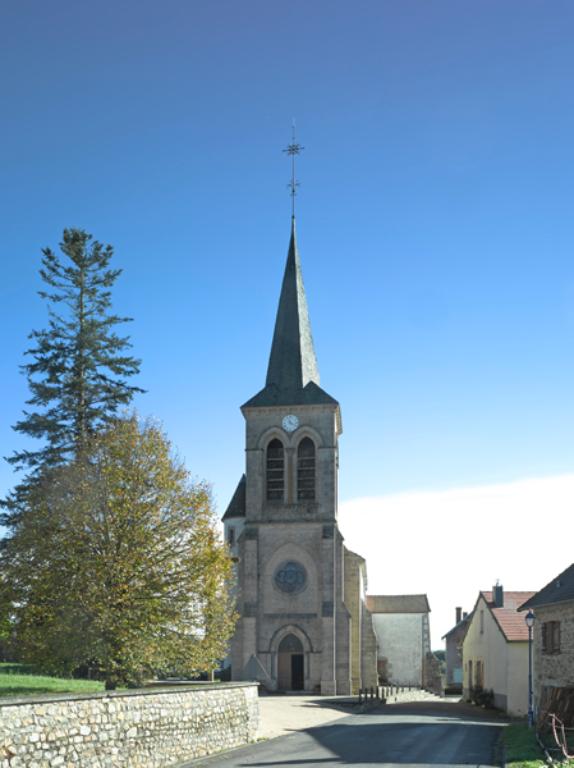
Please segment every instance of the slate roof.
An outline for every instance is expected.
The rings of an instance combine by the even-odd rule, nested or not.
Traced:
[[[304,405],[327,404],[338,405],[338,401],[333,398],[320,387],[313,382],[309,382],[303,389],[287,389],[278,387],[275,385],[267,386],[248,401],[241,408],[274,406],[279,405]]]
[[[496,622],[507,641],[511,642],[528,640],[528,630],[524,619],[524,615],[518,612],[519,607],[533,596],[535,592],[529,591],[503,591],[503,607],[495,607],[492,591],[481,591],[480,594],[486,602]]]
[[[278,405],[336,404],[338,403],[319,386],[320,379],[312,335],[296,237],[295,221],[293,217],[287,260],[282,285],[269,361],[265,388],[245,403],[243,407],[258,407]]]
[[[468,629],[468,626],[473,616],[473,613],[468,614],[457,623],[444,635],[443,635],[441,639],[446,639],[459,630],[461,630],[464,628]]]
[[[538,607],[548,605],[574,600],[574,563],[561,573],[520,607],[520,611]]]
[[[231,500],[223,516],[222,520],[241,517],[245,517],[246,513],[246,476],[243,474],[238,484]]]
[[[430,612],[430,608],[426,594],[419,594],[415,595],[367,595],[366,600],[366,607],[371,613],[380,614],[426,613]]]

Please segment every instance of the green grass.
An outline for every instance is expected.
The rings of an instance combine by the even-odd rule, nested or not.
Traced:
[[[503,731],[503,740],[505,747],[505,755],[508,768],[538,768],[545,765],[544,755],[536,740],[534,729],[529,729],[527,725],[521,723],[508,725]]]
[[[90,693],[104,691],[104,684],[98,681],[67,679],[34,674],[32,667],[26,665],[6,663],[0,663],[0,698],[9,696],[16,697],[55,693]]]

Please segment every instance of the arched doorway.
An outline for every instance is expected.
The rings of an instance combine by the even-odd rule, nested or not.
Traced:
[[[301,641],[293,634],[287,634],[281,641],[278,648],[278,688],[281,690],[304,690],[304,650]]]

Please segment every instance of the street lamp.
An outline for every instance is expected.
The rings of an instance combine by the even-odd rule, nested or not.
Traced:
[[[532,632],[535,621],[535,615],[530,609],[524,618],[528,629],[528,666],[529,670],[528,675],[528,723],[529,729],[533,727],[534,720],[533,707],[532,667]]]

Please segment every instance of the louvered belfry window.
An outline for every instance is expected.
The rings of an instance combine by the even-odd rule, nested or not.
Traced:
[[[315,501],[315,446],[313,442],[310,438],[304,437],[299,444],[297,454],[297,497],[299,501]]]
[[[285,463],[284,454],[284,447],[280,440],[274,438],[269,444],[267,448],[266,472],[267,482],[267,499],[274,501],[282,501],[284,497],[284,479],[285,475],[284,468]]]

